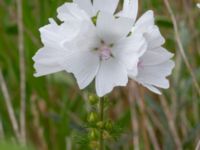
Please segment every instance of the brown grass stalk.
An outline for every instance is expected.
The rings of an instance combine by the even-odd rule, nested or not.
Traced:
[[[132,134],[132,142],[134,150],[138,150],[140,149],[139,144],[139,126],[136,110],[136,103],[134,99],[134,95],[133,93],[134,89],[134,85],[131,83],[133,82],[129,83],[129,93],[128,97],[129,103],[131,114],[131,118]]]
[[[66,150],[72,150],[72,141],[70,137],[66,137]]]
[[[137,102],[139,106],[140,113],[142,116],[142,120],[143,128],[145,129],[142,129],[143,131],[143,135],[145,142],[145,149],[150,149],[150,145],[148,141],[148,136],[149,135],[149,138],[155,150],[160,150],[158,142],[154,131],[149,119],[146,114],[147,112],[146,113],[146,108],[145,103],[143,97],[142,97],[138,86],[135,82],[131,81],[130,86],[132,88],[130,93],[132,92],[133,94],[134,99],[135,97],[135,103]],[[146,133],[145,130],[146,128],[147,132],[147,133]],[[131,109],[133,109],[132,107]],[[147,134],[148,132],[148,134],[147,136]],[[130,98],[131,100],[131,97]]]
[[[160,101],[165,114],[167,118],[169,127],[173,138],[175,142],[177,149],[178,150],[182,150],[182,146],[181,141],[178,134],[177,129],[176,129],[173,116],[170,111],[169,107],[167,103],[167,101],[164,96],[160,96]]]
[[[146,128],[149,135],[150,140],[154,148],[154,150],[160,150],[160,149],[157,138],[156,137],[155,133],[148,117],[146,114],[147,114],[147,110],[143,96],[142,96],[139,88],[137,84],[134,86],[136,86],[136,90],[137,92],[136,97],[140,110],[141,115],[142,113],[145,128]]]
[[[5,80],[2,73],[1,68],[0,70],[0,82],[1,88],[4,98],[8,113],[11,123],[13,129],[16,137],[19,139],[20,137],[19,127],[18,124],[14,111],[11,100],[8,90]]]
[[[152,120],[152,122],[155,126],[155,127],[159,129],[161,133],[162,132],[164,136],[165,134],[165,129],[162,124],[158,118],[154,113],[153,111],[152,113],[152,109],[151,111],[148,107],[147,110],[148,115],[149,113],[150,120]]]
[[[24,45],[24,30],[23,21],[22,0],[17,0],[17,12],[18,20],[17,18],[18,26],[18,44],[20,63],[19,61],[20,71],[20,93],[21,99],[20,104],[21,102],[20,115],[20,127],[21,141],[24,145],[26,142],[26,119],[25,121],[26,115],[25,117],[26,111],[26,83],[25,66],[25,62]]]
[[[189,62],[189,61],[185,53],[185,51],[182,44],[179,31],[177,21],[172,9],[168,0],[164,0],[164,2],[169,13],[171,17],[174,28],[175,34],[175,38],[177,42],[179,49],[180,52],[185,64],[186,64],[186,66],[192,78],[193,83],[200,97],[200,87],[198,83],[198,81],[194,72],[190,63]]]
[[[36,102],[37,97],[34,93],[31,97],[31,110],[33,117],[32,122],[32,126],[36,132],[35,131],[36,139],[33,140],[37,143],[38,150],[47,150],[48,148],[46,144],[44,134],[44,130],[40,124],[40,115],[38,109],[36,105],[37,101]]]
[[[200,150],[200,140],[199,140],[195,149],[196,150]]]
[[[2,121],[0,118],[0,141],[2,138],[3,140],[5,136],[4,135],[4,131]]]

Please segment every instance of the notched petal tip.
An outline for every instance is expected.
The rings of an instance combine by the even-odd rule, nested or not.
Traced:
[[[50,24],[57,25],[56,21],[52,18],[50,18],[48,19]]]
[[[32,75],[37,78],[41,76],[39,75],[37,72]]]
[[[144,84],[142,84],[142,85],[154,93],[160,95],[162,95],[162,92],[156,87],[152,85]]]
[[[150,15],[154,16],[154,11],[152,10],[148,10],[146,13]]]
[[[175,55],[175,54],[168,51],[169,53],[169,55],[170,59],[174,57]],[[175,63],[174,64],[175,66]]]

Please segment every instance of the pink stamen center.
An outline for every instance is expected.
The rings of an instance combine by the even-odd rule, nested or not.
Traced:
[[[104,44],[103,44],[99,47],[98,51],[100,55],[100,59],[103,60],[107,60],[112,56],[111,51],[111,47]]]
[[[138,68],[143,68],[143,61],[140,60],[138,63]]]

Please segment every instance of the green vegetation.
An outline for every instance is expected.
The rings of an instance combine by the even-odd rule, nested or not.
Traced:
[[[140,0],[140,15],[150,9],[154,10],[157,24],[161,29],[162,33],[166,39],[165,47],[175,54],[174,61],[176,62],[176,66],[170,79],[171,83],[170,89],[163,91],[163,96],[158,96],[139,86],[134,83],[130,83],[128,88],[116,88],[112,94],[108,95],[109,102],[105,101],[105,114],[107,118],[109,117],[112,121],[108,120],[104,126],[108,129],[110,133],[105,133],[105,139],[106,150],[128,150],[140,148],[142,150],[174,150],[179,149],[190,150],[195,148],[200,138],[200,96],[197,89],[190,71],[187,67],[178,47],[171,18],[163,0]],[[88,99],[90,93],[95,92],[92,86],[83,91],[79,90],[74,78],[71,75],[64,72],[45,77],[37,78],[33,77],[34,71],[32,58],[36,51],[42,46],[38,29],[48,23],[48,18],[56,18],[56,8],[67,0],[23,0],[24,45],[25,55],[26,77],[26,129],[20,129],[26,131],[26,142],[39,150],[90,150],[96,143],[92,141],[98,137],[98,128],[103,125],[99,121],[94,129],[88,131],[86,122],[96,122],[98,119],[95,112],[91,113],[90,105],[96,105],[97,101]],[[11,100],[18,126],[20,126],[20,79],[18,29],[17,5],[16,0],[0,0],[0,71],[7,87],[8,95]],[[196,6],[197,1],[193,0],[171,0],[170,2],[178,23],[178,31],[181,37],[181,42],[186,54],[186,58],[189,62],[196,78],[196,84],[200,84],[200,10]],[[5,91],[0,90],[0,142],[0,150],[23,150],[23,146],[13,145],[11,144],[24,142],[13,129],[13,123],[10,119],[8,108],[6,104],[6,95]],[[13,142],[3,142],[7,139]],[[112,139],[108,138],[112,135]]]

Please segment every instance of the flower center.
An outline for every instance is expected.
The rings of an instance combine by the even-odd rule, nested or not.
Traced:
[[[108,60],[111,56],[112,58],[111,48],[112,47],[105,44],[106,43],[102,43],[98,49],[98,50],[100,57],[101,60]]]

